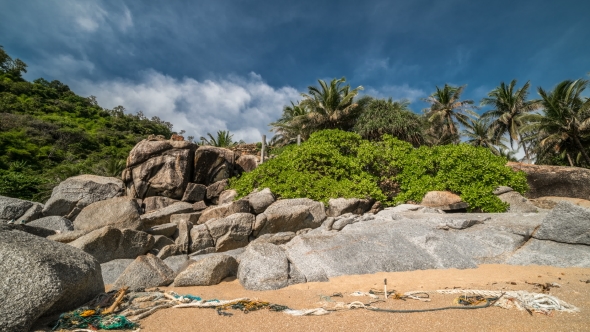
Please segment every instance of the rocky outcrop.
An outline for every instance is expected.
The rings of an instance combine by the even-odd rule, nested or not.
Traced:
[[[582,244],[590,246],[590,209],[580,207],[568,202],[561,202],[544,218],[540,227],[533,236],[538,239],[543,240],[550,240],[556,242],[574,244]]]
[[[237,191],[232,189],[228,189],[230,190],[224,190],[219,196],[218,200],[218,204],[224,204],[232,202],[238,195]]]
[[[144,214],[140,218],[143,223],[145,228],[150,228],[159,225],[163,224],[170,223],[170,217],[175,214],[193,212],[193,205],[189,203],[183,202],[177,202],[167,207]]]
[[[538,210],[535,206],[519,193],[515,191],[508,191],[497,195],[500,200],[504,202],[509,204],[508,212],[518,213],[516,212],[527,213],[538,212]]]
[[[127,229],[120,230],[106,225],[106,227],[93,231],[81,237],[74,241],[68,244],[79,249],[80,249],[92,255],[101,263],[107,262],[116,259],[129,258],[133,258],[146,253],[154,246],[154,237],[144,232]]]
[[[196,145],[187,141],[159,140],[143,140],[133,148],[127,160],[127,167],[123,172],[122,177],[127,189],[127,195],[131,197],[142,198],[153,196],[163,196],[175,199],[181,199],[187,186],[191,179]]]
[[[257,236],[270,233],[287,232],[295,232],[301,229],[308,228],[318,228],[326,218],[325,209],[323,203],[304,198],[298,199],[290,199],[280,200],[272,204],[262,213],[257,216],[254,228],[254,235]]]
[[[171,205],[178,202],[178,200],[172,199],[167,197],[159,196],[153,196],[151,197],[146,197],[143,201],[142,205],[143,209],[143,213],[148,213],[157,210],[162,209]]]
[[[197,252],[204,249],[209,248],[215,247],[215,241],[211,236],[207,227],[204,223],[200,225],[195,225],[190,231],[190,246],[189,250],[191,254],[192,253]]]
[[[182,286],[206,286],[219,284],[225,278],[236,274],[238,266],[237,261],[232,256],[224,255],[214,255],[201,260],[197,262],[194,261],[181,272],[176,277],[174,281],[173,286],[177,287]]]
[[[530,199],[546,196],[555,196],[586,199],[590,201],[590,169],[572,167],[537,165],[522,163],[510,162],[506,165],[517,171],[522,171],[526,173],[529,190],[525,196]]]
[[[530,202],[537,207],[543,209],[553,209],[558,203],[562,201],[566,201],[571,203],[585,208],[590,209],[590,200],[581,199],[577,198],[562,197],[552,196],[544,196],[535,199],[531,199]]]
[[[74,309],[92,299],[100,293],[105,292],[99,263],[90,255],[70,246],[11,229],[5,225],[0,224],[0,269],[1,273],[0,282],[0,331],[28,331],[35,320],[45,314],[59,313]]]
[[[207,194],[207,188],[205,185],[192,183],[188,183],[187,187],[182,198],[182,201],[192,203],[204,200]]]
[[[351,213],[359,215],[364,213],[368,211],[373,205],[374,201],[366,199],[350,198],[349,199],[343,198],[339,198],[335,199],[330,199],[328,203],[328,207],[327,216],[332,217],[336,217],[347,213]]]
[[[147,254],[147,255],[138,257],[130,264],[113,284],[113,288],[120,288],[126,286],[131,290],[135,290],[153,287],[163,286],[167,286],[173,282],[175,277],[175,272],[160,259],[153,255]]]
[[[209,231],[209,233],[215,242],[216,252],[222,252],[246,246],[248,243],[250,234],[252,233],[252,226],[255,220],[254,215],[247,213],[236,213],[225,218],[209,220],[206,224],[206,226]]]
[[[250,213],[250,203],[246,200],[240,200],[220,205],[211,206],[204,210],[201,215],[198,222],[200,224],[206,223],[208,220],[223,218],[236,213]]]
[[[231,150],[217,147],[207,146],[200,146],[195,153],[194,164],[194,176],[192,182],[209,186],[215,183],[226,179],[237,174],[238,172],[235,166],[238,155]]]
[[[142,230],[144,226],[140,218],[140,207],[134,199],[127,197],[118,197],[110,199],[96,202],[89,205],[82,210],[74,222],[74,230],[90,231],[102,228],[106,226],[110,226],[122,229],[126,228],[138,230]]]
[[[449,211],[462,210],[467,208],[468,204],[462,201],[462,199],[457,195],[447,191],[431,191],[426,193],[422,200],[420,204],[423,206],[439,209],[445,211]]]
[[[93,203],[113,198],[122,195],[124,191],[124,183],[119,179],[111,177],[105,177],[93,175],[81,175],[66,179],[53,189],[51,197],[46,203],[43,209],[43,215],[48,216],[62,216],[70,220],[74,221],[81,210]]]
[[[298,274],[296,279],[289,275],[290,269],[290,263],[284,250],[280,247],[276,245],[268,243],[252,243],[241,256],[240,262],[237,275],[240,282],[244,288],[251,290],[272,290],[285,287],[292,283],[305,282]]]
[[[243,198],[248,201],[254,214],[259,214],[264,212],[270,205],[276,201],[276,199],[269,188],[265,188],[260,191],[255,191]]]
[[[0,223],[4,223],[13,220],[18,222],[22,221],[27,222],[38,218],[42,215],[43,205],[39,203],[4,196],[0,196]]]
[[[100,264],[102,273],[102,277],[105,285],[110,285],[114,283],[117,279],[123,272],[135,259],[117,259],[104,263]]]
[[[172,222],[164,224],[158,225],[148,228],[145,232],[152,235],[156,236],[161,235],[168,237],[172,237],[177,231],[178,226],[177,223]]]
[[[249,172],[257,168],[259,164],[257,156],[244,154],[245,155],[240,155],[238,159],[236,160],[237,168],[244,172]]]
[[[33,226],[40,227],[61,232],[66,232],[73,231],[74,229],[73,223],[69,220],[63,217],[57,216],[51,216],[37,219],[26,224],[29,226]]]

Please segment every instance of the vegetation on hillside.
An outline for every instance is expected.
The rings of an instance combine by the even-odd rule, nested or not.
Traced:
[[[94,97],[85,98],[77,95],[66,85],[58,81],[49,82],[41,78],[31,82],[26,81],[21,75],[26,72],[26,64],[19,59],[13,60],[0,46],[0,195],[40,201],[49,196],[53,186],[68,177],[80,174],[96,174],[108,176],[118,176],[123,169],[127,155],[135,144],[150,134],[171,136],[172,125],[156,117],[148,119],[140,112],[134,115],[125,113],[124,107],[119,106],[111,110],[101,108]]]

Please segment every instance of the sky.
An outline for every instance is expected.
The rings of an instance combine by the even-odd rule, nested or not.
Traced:
[[[101,107],[110,108],[121,105],[130,113],[141,111],[148,117],[157,116],[172,123],[175,131],[186,130],[185,136],[199,137],[222,130],[230,130],[236,140],[259,141],[262,134],[271,137],[269,124],[280,117],[284,106],[301,99],[300,94],[321,79],[346,78],[351,87],[363,86],[363,93],[379,98],[408,99],[414,112],[420,113],[427,106],[422,99],[444,84],[466,85],[463,97],[478,102],[503,81],[518,80],[518,87],[531,80],[531,98],[537,98],[536,87],[550,89],[565,79],[589,78],[590,66],[590,0],[455,0],[433,1],[420,0],[310,1],[200,1],[154,1],[0,0],[0,44],[10,56],[24,60],[28,65],[27,79],[60,80],[81,96],[95,95]]]

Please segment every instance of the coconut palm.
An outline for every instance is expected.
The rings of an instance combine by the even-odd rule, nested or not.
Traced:
[[[201,136],[202,145],[207,145],[219,147],[230,147],[245,143],[243,140],[236,142],[233,141],[233,136],[229,131],[219,130],[215,139],[211,133],[207,133],[209,140],[205,137]]]
[[[360,86],[351,90],[349,85],[342,85],[347,81],[344,77],[340,79],[333,79],[329,84],[322,80],[318,80],[320,87],[308,86],[308,93],[301,93],[303,99],[299,105],[307,109],[307,113],[301,118],[304,131],[303,135],[307,138],[313,131],[324,129],[341,129],[346,130],[352,128],[354,118],[360,113],[363,105],[353,100],[364,87]],[[365,104],[369,99],[362,99]]]
[[[581,143],[590,136],[590,103],[588,99],[584,100],[581,94],[588,85],[588,81],[580,79],[575,81],[567,80],[560,83],[550,92],[539,87],[538,92],[542,98],[541,102],[542,108],[542,114],[528,114],[524,119],[532,122],[522,130],[538,132],[539,148],[541,154],[551,151],[566,156],[572,167],[578,153],[583,161],[590,167],[590,157],[588,153],[588,146]]]
[[[431,104],[430,108],[424,110],[426,117],[431,124],[428,135],[432,138],[431,142],[436,145],[450,143],[459,143],[458,129],[455,120],[461,124],[465,125],[468,120],[468,114],[476,116],[478,115],[467,108],[475,103],[471,100],[460,100],[460,98],[465,86],[455,87],[445,84],[442,89],[437,86],[435,92],[431,95],[423,100]]]
[[[500,150],[507,150],[507,146],[503,143],[507,140],[502,137],[496,138],[492,129],[492,124],[490,120],[485,118],[469,118],[462,133],[467,139],[465,143],[476,146],[489,148],[494,155],[500,155]],[[499,150],[496,146],[500,148]]]
[[[524,124],[523,117],[526,114],[536,110],[540,107],[539,101],[527,100],[530,83],[528,81],[519,89],[515,90],[516,80],[512,80],[507,86],[504,82],[487,94],[489,95],[481,101],[481,105],[486,106],[492,106],[493,109],[484,113],[482,117],[494,120],[491,129],[494,133],[494,138],[499,139],[507,133],[509,138],[510,146],[513,147],[514,141],[519,142],[522,140],[520,130]],[[522,143],[527,161],[531,159],[530,158],[526,144]]]
[[[304,135],[304,131],[308,128],[304,128],[304,124],[305,116],[308,112],[306,108],[298,103],[295,105],[292,101],[291,104],[284,107],[282,117],[278,120],[270,124],[273,128],[270,130],[276,133],[276,134],[271,141],[278,146],[288,144],[296,139],[297,135],[307,136],[309,135]]]

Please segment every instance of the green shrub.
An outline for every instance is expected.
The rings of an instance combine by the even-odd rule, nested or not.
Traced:
[[[448,190],[459,195],[474,209],[480,209],[486,212],[503,212],[508,206],[491,193],[497,186],[506,185],[521,193],[528,190],[525,173],[517,173],[505,166],[506,159],[493,155],[489,150],[464,144],[440,146],[432,148],[424,146],[416,149],[410,144],[387,135],[379,142],[371,142],[364,140],[357,134],[335,130],[325,130],[312,134],[308,141],[299,146],[294,146],[286,150],[277,157],[266,162],[253,171],[231,180],[230,185],[241,196],[248,194],[255,188],[269,187],[272,192],[283,198],[306,197],[326,203],[331,198],[341,197],[350,198],[372,198],[380,201],[386,205],[393,205],[410,201],[420,202],[422,198],[429,190]]]

